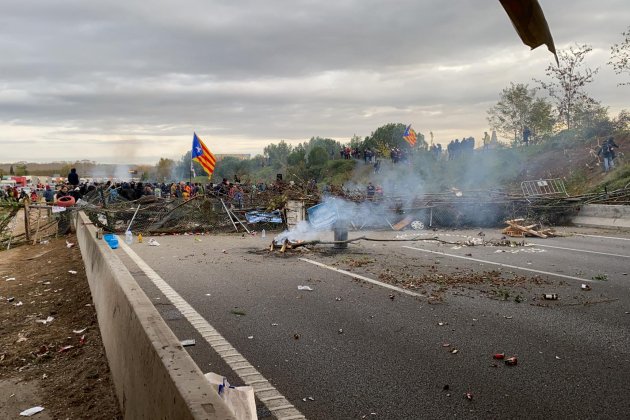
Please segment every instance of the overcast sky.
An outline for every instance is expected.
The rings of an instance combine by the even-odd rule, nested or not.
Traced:
[[[512,82],[535,84],[531,78],[545,78],[544,70],[554,57],[543,46],[533,51],[522,44],[498,0],[320,0],[149,0],[111,0],[99,2],[84,0],[4,0],[0,6],[0,162],[71,160],[87,159],[111,163],[154,163],[161,157],[180,158],[190,147],[194,130],[214,153],[261,153],[265,145],[284,139],[294,144],[318,135],[346,142],[355,134],[364,137],[381,125],[391,122],[411,123],[416,130],[427,135],[432,130],[438,143],[468,135],[480,139],[487,127],[486,110],[497,101],[500,91]],[[626,0],[540,0],[558,49],[585,42],[595,49],[588,55],[589,66],[602,68],[588,92],[614,113],[629,107],[630,87],[616,87],[623,80],[606,65],[611,45],[622,41],[621,33],[630,25],[630,2]]]

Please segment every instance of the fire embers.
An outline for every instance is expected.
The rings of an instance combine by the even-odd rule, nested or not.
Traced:
[[[290,241],[289,239],[285,239],[280,241],[273,240],[269,247],[269,251],[272,252],[275,250],[277,250],[282,253],[284,253],[288,250],[304,250],[303,246],[305,241]]]

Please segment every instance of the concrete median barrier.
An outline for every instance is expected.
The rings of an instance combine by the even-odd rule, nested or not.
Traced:
[[[609,205],[592,204],[581,206],[576,217],[572,221],[573,225],[582,226],[597,227],[630,229],[630,206],[626,205]]]
[[[96,239],[96,230],[84,214],[79,212],[75,220],[77,236],[81,251],[104,345],[118,399],[125,419],[233,419],[231,412],[186,351],[122,262],[104,240]]]

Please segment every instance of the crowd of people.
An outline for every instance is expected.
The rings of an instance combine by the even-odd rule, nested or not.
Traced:
[[[462,138],[462,140],[456,139],[451,141],[447,146],[448,160],[453,160],[458,159],[463,156],[472,155],[475,145],[475,141],[474,137],[470,137],[466,138]]]
[[[57,205],[62,197],[71,196],[77,202],[92,193],[99,194],[98,198],[109,204],[124,200],[133,201],[148,196],[169,199],[182,199],[186,200],[201,195],[216,196],[224,200],[228,207],[244,208],[246,194],[256,193],[279,188],[275,183],[270,185],[261,181],[255,184],[244,184],[235,176],[234,183],[225,178],[219,183],[171,182],[152,182],[130,181],[118,182],[108,181],[103,183],[95,182],[81,182],[74,168],[68,175],[68,181],[54,185],[35,184],[27,187],[15,186],[6,186],[0,190],[0,199],[18,202],[28,200],[32,203],[37,203],[51,205]],[[313,180],[314,187],[309,184],[310,188],[317,188]]]

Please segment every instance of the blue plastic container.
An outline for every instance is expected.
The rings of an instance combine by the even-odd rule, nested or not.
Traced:
[[[119,242],[117,236],[112,234],[106,234],[108,235],[104,235],[104,238],[106,242],[107,242],[111,249],[117,249],[119,245]]]

